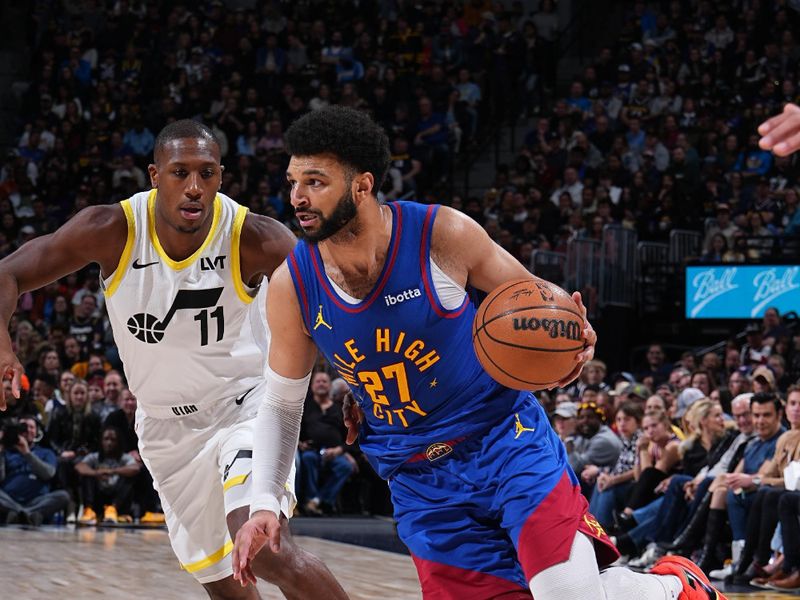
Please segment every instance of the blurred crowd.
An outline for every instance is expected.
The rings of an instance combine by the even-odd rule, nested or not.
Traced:
[[[672,229],[693,229],[704,234],[701,261],[745,262],[775,258],[800,232],[796,157],[778,158],[757,148],[756,126],[788,101],[797,102],[800,15],[789,1],[695,0],[624,3],[624,21],[613,46],[605,47],[564,87],[556,79],[560,23],[555,2],[440,1],[415,4],[396,2],[262,2],[255,8],[229,8],[221,1],[39,0],[33,2],[33,59],[30,83],[21,101],[18,142],[0,167],[0,259],[36,236],[49,233],[87,205],[114,203],[150,186],[147,171],[156,134],[170,120],[193,117],[211,127],[220,141],[225,167],[222,191],[253,210],[293,225],[284,174],[283,130],[299,115],[335,103],[364,109],[385,127],[392,144],[392,164],[380,198],[446,203],[473,217],[501,245],[527,264],[534,249],[563,250],[574,236],[599,239],[606,223],[635,228],[641,240],[667,240]],[[651,345],[642,370],[611,374],[596,360],[573,388],[541,394],[602,524],[630,537],[632,558],[678,536],[676,529],[653,539],[629,532],[638,511],[661,501],[676,475],[693,478],[691,498],[713,474],[718,512],[722,475],[740,466],[732,458],[715,472],[710,457],[727,456],[719,440],[752,441],[754,407],[774,403],[776,418],[792,421],[783,404],[800,375],[799,338],[772,308],[761,323],[751,324],[744,346],[731,341],[720,353],[668,357],[660,344]],[[0,508],[8,522],[38,523],[63,516],[87,523],[133,519],[158,523],[159,507],[138,454],[133,426],[136,400],[127,389],[106,314],[96,266],[21,297],[9,332],[26,371],[22,395],[0,418],[7,434],[0,476]],[[342,386],[321,369],[311,384],[297,457],[300,510],[310,515],[341,512],[388,512],[385,488],[354,447],[345,444],[341,420]],[[485,195],[451,195],[453,173],[501,126],[521,121],[530,127],[511,165],[500,165]],[[721,533],[703,566],[714,569],[724,556]],[[745,538],[739,517],[734,543]]]
[[[590,361],[574,388],[539,397],[551,413],[554,427],[561,438],[598,524],[609,530],[629,567],[646,570],[668,552],[692,557],[710,576],[730,583],[769,586],[782,590],[800,590],[800,557],[796,538],[800,513],[800,422],[800,329],[787,326],[774,308],[768,309],[761,323],[753,322],[746,329],[746,343],[729,342],[721,355],[711,352],[699,357],[688,351],[675,362],[669,360],[661,344],[650,344],[639,372],[619,372],[608,377],[604,362]]]

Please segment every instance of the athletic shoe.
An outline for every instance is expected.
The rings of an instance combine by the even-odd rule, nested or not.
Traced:
[[[115,506],[111,505],[106,505],[104,508],[104,514],[103,523],[118,523],[118,514]]]
[[[629,561],[627,567],[634,569],[646,569],[652,566],[660,558],[665,555],[664,550],[659,547],[656,543],[650,543],[644,552],[640,556]]]
[[[304,511],[307,516],[323,516],[323,513],[320,507],[320,503],[318,499],[314,498],[308,500],[304,506]]]
[[[676,555],[671,555],[659,559],[650,572],[657,575],[672,575],[678,577],[682,584],[683,590],[677,600],[728,600],[725,596],[715,589],[700,568],[689,560]]]
[[[131,524],[133,523],[133,519],[131,515],[118,515],[118,523],[123,524]]]
[[[85,507],[81,516],[78,520],[79,525],[96,525],[97,521],[97,516],[91,507]]]
[[[733,571],[733,562],[728,562],[723,568],[719,569],[711,570],[709,573],[709,578],[715,580],[724,581],[728,576],[732,575]]]
[[[165,518],[163,513],[147,511],[141,518],[140,521],[141,524],[165,524]]]

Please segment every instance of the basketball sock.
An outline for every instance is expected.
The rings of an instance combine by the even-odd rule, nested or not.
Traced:
[[[642,598],[655,599],[676,600],[684,589],[678,577],[670,575],[666,576],[637,573],[625,568],[618,567],[605,570],[600,575],[606,598],[617,600],[637,600]]]
[[[565,598],[577,600],[640,600],[644,598],[651,600],[676,600],[682,591],[682,584],[677,577],[635,573],[625,568],[611,568],[600,573],[598,568],[592,541],[582,533],[576,533],[569,559],[565,562],[551,567],[534,576],[530,582],[530,588],[533,595],[537,600],[559,600]]]

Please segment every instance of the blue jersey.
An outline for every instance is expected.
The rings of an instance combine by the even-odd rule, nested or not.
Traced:
[[[333,288],[316,245],[300,242],[289,257],[288,262],[305,324],[315,343],[336,371],[351,387],[366,416],[360,435],[360,446],[380,475],[387,478],[404,462],[438,442],[447,442],[485,430],[508,415],[519,397],[528,393],[508,389],[495,382],[480,365],[472,347],[472,323],[477,308],[474,296],[468,294],[459,308],[449,310],[442,306],[435,291],[430,270],[430,245],[432,228],[439,207],[406,202],[389,203],[393,215],[392,234],[384,267],[373,289],[359,303],[351,304],[342,299]]]

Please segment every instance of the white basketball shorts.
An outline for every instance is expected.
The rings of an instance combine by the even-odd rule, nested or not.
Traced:
[[[226,521],[226,515],[238,508],[248,505],[251,493],[250,479],[252,460],[253,422],[264,392],[263,384],[250,392],[240,405],[233,398],[196,409],[195,405],[172,408],[139,406],[136,419],[140,455],[152,476],[162,504],[172,547],[183,569],[190,573],[201,583],[215,582],[232,574],[231,553],[233,545]],[[293,465],[281,504],[283,513],[290,518],[296,502],[294,487],[295,469]]]

